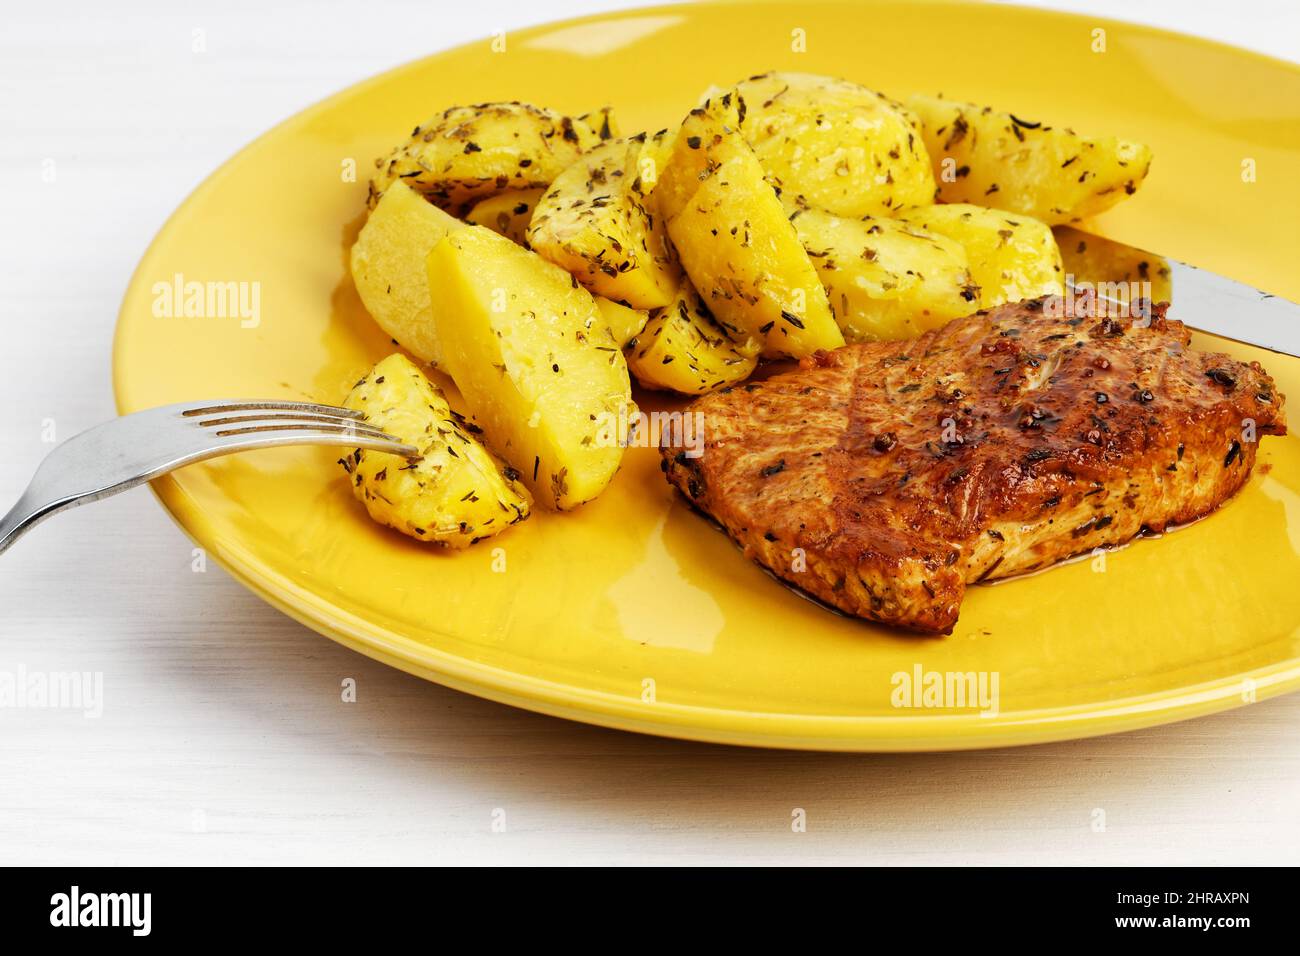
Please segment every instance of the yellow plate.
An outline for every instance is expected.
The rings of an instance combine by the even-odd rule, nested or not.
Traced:
[[[540,515],[504,536],[461,553],[441,553],[373,524],[350,494],[329,449],[268,450],[192,467],[155,483],[155,492],[189,534],[248,586],[307,625],[368,655],[442,684],[537,711],[639,731],[742,744],[852,750],[946,749],[1025,743],[1112,732],[1216,711],[1300,686],[1300,439],[1266,439],[1255,478],[1222,512],[1189,528],[1089,561],[970,593],[953,636],[930,640],[835,617],[774,582],[670,494],[651,449],[633,449],[608,493],[572,516]],[[119,411],[210,397],[277,397],[335,402],[390,344],[363,311],[348,275],[345,251],[358,226],[371,161],[434,112],[453,104],[519,98],[574,112],[612,103],[626,133],[676,122],[705,87],[773,68],[842,75],[895,95],[932,90],[1152,145],[1156,159],[1147,185],[1093,228],[1297,299],[1295,219],[1300,206],[1300,69],[1225,46],[1117,22],[998,6],[879,2],[669,6],[540,27],[477,43],[411,64],[347,90],[287,121],[238,154],[198,189],[166,225],[140,264],[122,305],[113,361]],[[998,709],[895,707],[895,689],[917,674],[975,673],[998,679]],[[244,283],[246,315],[186,317],[172,290],[183,283]],[[1300,361],[1233,345],[1231,353],[1263,362],[1293,399],[1300,398]],[[1256,181],[1242,181],[1248,159]]]

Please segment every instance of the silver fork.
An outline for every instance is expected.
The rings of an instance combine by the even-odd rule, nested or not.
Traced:
[[[366,449],[411,457],[418,451],[365,422],[363,413],[344,408],[310,403],[279,401],[237,400],[184,403],[160,407],[128,415],[79,433],[55,448],[42,462],[16,505],[0,521],[0,554],[39,522],[57,512],[119,493],[191,463],[246,450],[289,445],[317,444]]]

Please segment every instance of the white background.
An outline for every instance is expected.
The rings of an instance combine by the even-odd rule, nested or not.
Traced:
[[[0,560],[0,669],[102,670],[106,709],[98,720],[72,712],[0,709],[0,863],[539,862],[1221,863],[1295,862],[1300,854],[1300,694],[1189,723],[1091,741],[962,755],[855,756],[757,752],[660,740],[561,722],[464,696],[375,664],[282,617],[215,568],[191,572],[191,546],[146,491],[141,490],[50,521]],[[14,500],[49,446],[41,441],[51,424],[60,440],[112,415],[108,356],[116,311],[132,268],[155,232],[187,193],[239,147],[289,114],[373,72],[497,30],[634,4],[619,0],[444,3],[96,2],[67,0],[6,9],[0,40],[0,369],[0,503]],[[1046,4],[1178,28],[1300,60],[1300,7],[1292,2],[1079,2]],[[339,701],[344,677],[358,681],[358,703]],[[794,807],[807,811],[808,833],[790,832]],[[191,52],[195,29],[204,30],[206,53]],[[491,832],[496,809],[505,811],[506,833]],[[1092,828],[1096,808],[1105,811],[1105,833]]]

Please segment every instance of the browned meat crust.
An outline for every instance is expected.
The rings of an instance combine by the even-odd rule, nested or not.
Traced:
[[[1150,323],[1054,316],[1043,299],[1013,304],[957,320],[916,340],[850,346],[803,360],[800,369],[702,398],[690,407],[704,414],[705,445],[700,458],[662,448],[664,473],[695,505],[721,523],[749,556],[816,597],[853,615],[926,632],[951,633],[967,583],[1009,576],[1205,515],[1243,486],[1253,466],[1259,437],[1286,434],[1284,400],[1261,365],[1188,349],[1190,333],[1158,307]]]

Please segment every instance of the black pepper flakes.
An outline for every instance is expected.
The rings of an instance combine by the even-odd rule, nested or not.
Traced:
[[[1212,380],[1230,390],[1236,387],[1236,379],[1227,370],[1215,367],[1206,371],[1206,375]]]

